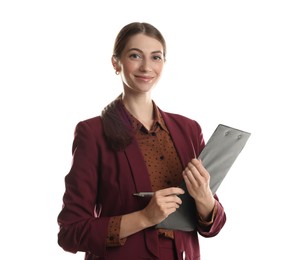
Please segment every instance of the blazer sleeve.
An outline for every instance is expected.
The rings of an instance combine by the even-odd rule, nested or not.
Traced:
[[[63,206],[61,211],[58,216],[58,223],[60,228],[58,234],[58,244],[66,251],[75,253],[79,251],[89,252],[95,255],[104,255],[106,249],[105,246],[109,217],[97,217],[96,210],[96,202],[98,190],[97,189],[99,180],[97,171],[99,162],[99,154],[97,142],[97,137],[95,137],[92,127],[86,121],[78,123],[75,130],[75,135],[73,143],[73,159],[71,168],[65,179],[65,192],[63,198]]]
[[[200,235],[204,237],[211,237],[215,236],[220,232],[226,221],[226,215],[223,207],[219,201],[217,195],[214,195],[215,199],[215,203],[216,211],[212,224],[208,226],[199,224],[197,226],[197,230]]]

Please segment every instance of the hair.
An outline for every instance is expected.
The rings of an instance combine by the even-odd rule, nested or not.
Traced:
[[[163,48],[163,54],[164,60],[166,57],[166,43],[164,38],[159,30],[152,25],[148,23],[144,23],[134,22],[123,27],[118,34],[115,41],[113,51],[113,57],[114,57],[119,60],[126,45],[131,37],[136,35],[139,34],[143,34],[147,36],[151,37],[157,40],[162,44]]]
[[[104,135],[108,144],[110,148],[116,151],[123,150],[132,142],[134,134],[131,127],[131,123],[129,122],[120,102],[120,96],[103,109],[101,116],[102,121],[103,125]],[[162,44],[163,48],[163,56],[165,61],[166,55],[166,43],[164,38],[158,29],[152,25],[148,23],[133,22],[123,27],[119,32],[115,40],[113,51],[113,56],[115,59],[120,60],[125,47],[132,36],[139,34],[143,34],[147,36],[151,37],[157,40]]]

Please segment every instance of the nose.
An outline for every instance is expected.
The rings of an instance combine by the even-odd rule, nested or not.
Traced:
[[[148,72],[152,71],[152,68],[150,63],[147,59],[143,59],[140,66],[140,71],[144,72]]]

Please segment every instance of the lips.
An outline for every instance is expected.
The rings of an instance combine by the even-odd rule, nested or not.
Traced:
[[[147,82],[147,81],[151,81],[154,77],[141,75],[136,75],[135,77],[140,80]]]

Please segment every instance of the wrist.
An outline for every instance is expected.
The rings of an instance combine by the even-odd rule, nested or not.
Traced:
[[[153,222],[152,224],[146,213],[146,210],[144,209],[137,212],[138,216],[138,219],[140,219],[140,226],[143,228],[141,229],[145,229],[154,225]]]
[[[199,201],[195,201],[196,206],[199,216],[202,220],[206,221],[210,219],[211,219],[212,213],[215,206],[215,200],[213,196],[212,198],[205,200]]]

